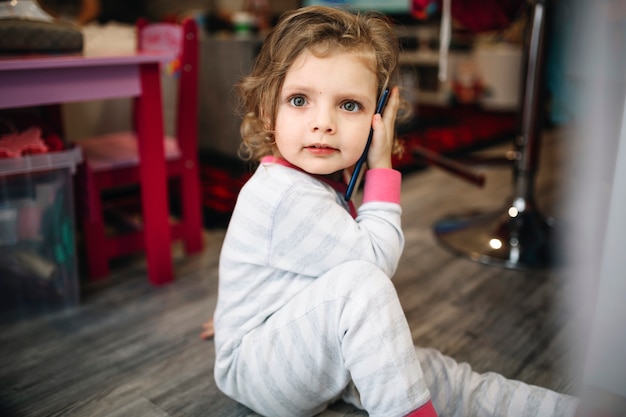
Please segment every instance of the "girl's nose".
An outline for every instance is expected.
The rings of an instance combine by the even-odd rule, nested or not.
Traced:
[[[336,130],[336,125],[335,114],[334,109],[330,108],[326,106],[317,106],[312,123],[312,131],[316,132],[320,132],[328,134],[333,134]]]

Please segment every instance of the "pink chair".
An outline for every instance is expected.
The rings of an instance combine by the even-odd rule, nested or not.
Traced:
[[[177,53],[178,60],[168,64],[168,69],[174,67],[178,73],[178,97],[176,111],[176,137],[164,137],[169,191],[178,193],[182,205],[179,216],[173,216],[170,224],[172,240],[183,240],[186,254],[202,251],[202,223],[198,161],[197,131],[198,119],[198,76],[199,54],[198,29],[194,20],[186,20],[182,24],[137,22],[138,50],[145,51],[171,49]],[[80,169],[77,184],[78,206],[82,211],[80,220],[85,242],[88,271],[91,280],[100,279],[110,274],[109,261],[113,258],[142,251],[145,246],[141,222],[134,222],[130,232],[112,234],[110,228],[105,223],[106,206],[103,202],[102,193],[107,190],[139,184],[138,153],[135,131],[128,131],[87,138],[79,141],[86,162]],[[151,207],[142,207],[141,212],[145,213]]]

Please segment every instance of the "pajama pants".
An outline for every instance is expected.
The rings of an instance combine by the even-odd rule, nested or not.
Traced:
[[[503,378],[499,375],[491,373],[480,375],[472,371],[467,364],[460,364],[432,349],[415,348],[405,316],[390,278],[373,264],[359,261],[343,263],[317,279],[244,337],[234,354],[228,377],[230,390],[225,393],[260,414],[270,417],[312,416],[321,412],[331,403],[341,399],[367,411],[371,417],[403,417],[432,399],[439,416],[461,417],[480,416],[526,417],[535,416],[573,416],[577,401],[571,397]]]

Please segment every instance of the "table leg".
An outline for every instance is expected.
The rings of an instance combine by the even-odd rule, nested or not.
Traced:
[[[164,134],[159,66],[157,62],[140,65],[141,93],[137,99],[135,116],[140,162],[140,170],[141,194],[144,220],[145,246],[148,274],[150,282],[156,285],[167,283],[173,281],[173,270],[171,250],[171,233],[168,216],[169,212],[167,193],[166,167],[163,138]]]

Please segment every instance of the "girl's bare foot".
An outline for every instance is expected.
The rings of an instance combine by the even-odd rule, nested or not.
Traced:
[[[200,338],[204,340],[207,340],[213,338],[215,332],[214,331],[214,324],[213,317],[206,322],[202,325],[203,330],[200,334]]]

